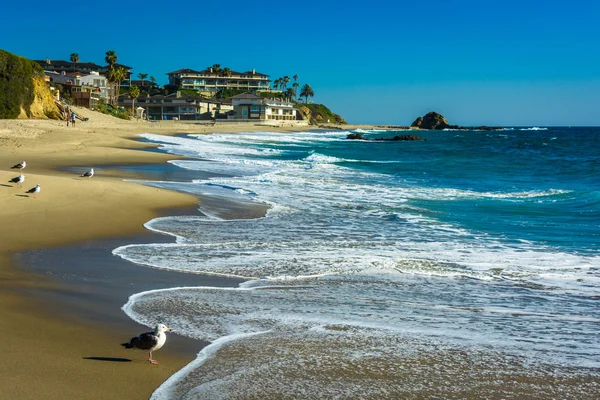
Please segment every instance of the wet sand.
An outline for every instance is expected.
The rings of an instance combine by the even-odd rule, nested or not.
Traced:
[[[142,225],[154,217],[193,209],[200,200],[194,196],[123,181],[124,175],[118,167],[162,163],[177,157],[156,152],[138,150],[153,147],[137,140],[137,134],[144,132],[164,134],[280,130],[282,129],[238,125],[210,127],[195,124],[169,123],[152,124],[134,121],[124,121],[79,108],[77,112],[90,120],[66,129],[63,122],[47,120],[0,120],[0,220],[3,226],[0,232],[0,327],[2,346],[1,380],[3,397],[14,399],[91,399],[106,398],[145,399],[166,379],[194,358],[202,343],[172,336],[167,344],[155,357],[161,362],[158,367],[149,365],[144,353],[124,349],[118,345],[148,328],[131,322],[120,309],[129,295],[152,285],[170,285],[181,279],[161,271],[144,271],[144,279],[136,270],[140,268],[110,255],[114,243],[131,243],[137,239],[156,240]],[[20,172],[9,167],[23,160],[28,164],[23,172],[27,179],[21,189],[8,182]],[[79,177],[87,168],[102,165],[91,180]],[[42,189],[36,198],[24,192],[39,183]],[[211,281],[210,285],[233,284],[230,280]],[[136,172],[125,171],[126,178],[136,178]],[[125,288],[131,283],[131,293]]]

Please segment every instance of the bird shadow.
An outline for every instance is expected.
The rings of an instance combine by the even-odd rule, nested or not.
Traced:
[[[83,359],[90,360],[99,361],[118,362],[132,362],[132,360],[130,359],[125,358],[109,357],[83,357]]]
[[[23,197],[31,197],[29,195],[17,194],[14,196]]]
[[[4,187],[8,187],[12,188],[13,186],[12,185],[4,184],[0,184],[0,186]]]

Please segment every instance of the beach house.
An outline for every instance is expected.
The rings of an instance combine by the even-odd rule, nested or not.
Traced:
[[[294,107],[293,103],[284,99],[278,98],[269,99],[250,93],[244,93],[230,97],[234,111],[228,113],[228,120],[249,121],[255,120],[272,121],[296,121],[300,115]]]
[[[62,87],[63,93],[67,93],[72,98],[74,105],[90,108],[96,108],[100,101],[107,102],[109,93],[108,79],[97,72],[91,71],[90,73],[78,72],[60,72],[44,71],[49,83],[58,84]]]
[[[135,104],[136,108],[144,108],[144,114],[150,120],[206,120],[214,118],[219,113],[228,111],[232,108],[224,104],[220,101],[206,98],[202,96],[185,96],[178,92],[166,96],[162,95],[145,96],[141,96],[135,100]],[[119,97],[119,106],[123,106],[127,109],[131,109],[134,100],[128,95],[124,94]]]
[[[186,68],[167,73],[169,80],[169,84],[180,89],[191,89],[199,91],[201,95],[210,96],[214,96],[220,89],[231,89],[242,90],[254,93],[258,91],[270,91],[270,83],[269,76],[258,72],[254,69],[246,72],[238,72],[227,69],[218,69],[210,68],[199,71]]]

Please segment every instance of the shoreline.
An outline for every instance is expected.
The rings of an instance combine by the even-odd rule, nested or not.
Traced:
[[[202,200],[191,195],[123,181],[123,175],[141,177],[136,172],[123,174],[119,167],[162,163],[183,157],[152,151],[138,151],[157,147],[135,139],[139,133],[176,134],[226,132],[264,131],[266,127],[230,126],[204,127],[173,123],[157,127],[137,121],[124,121],[84,109],[77,110],[90,118],[90,122],[82,122],[75,128],[66,128],[61,121],[43,120],[0,120],[0,157],[6,162],[0,169],[1,178],[6,181],[19,174],[9,167],[24,159],[28,164],[24,172],[27,181],[18,189],[8,184],[0,185],[0,215],[7,229],[0,232],[0,327],[6,334],[3,339],[6,351],[0,370],[0,375],[5,383],[3,392],[14,398],[64,398],[95,399],[108,390],[116,398],[146,398],[169,377],[195,358],[197,351],[183,352],[167,347],[159,353],[160,367],[148,366],[143,352],[133,353],[121,350],[118,344],[141,332],[138,325],[127,317],[129,328],[116,323],[123,331],[115,331],[115,326],[105,321],[86,321],[77,317],[76,312],[58,307],[55,299],[64,289],[60,280],[18,267],[18,254],[68,246],[81,249],[91,241],[126,240],[133,237],[153,237],[142,225],[154,218],[193,209]],[[115,167],[108,176],[98,173],[91,179],[80,178],[76,169],[96,166]],[[35,200],[23,193],[37,183],[41,184],[42,190]],[[83,294],[75,291],[68,294],[74,302]],[[289,132],[293,130],[276,127],[272,131]],[[102,355],[126,354],[129,358]],[[41,293],[40,297],[31,294],[32,290]],[[34,380],[37,385],[27,385]],[[46,296],[49,301],[41,301]]]

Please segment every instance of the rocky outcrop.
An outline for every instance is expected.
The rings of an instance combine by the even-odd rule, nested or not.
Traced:
[[[397,135],[392,138],[373,138],[373,139],[365,137],[362,133],[352,133],[347,135],[346,139],[355,140],[361,140],[384,141],[408,141],[421,140],[421,138],[417,136],[411,135]]]
[[[483,130],[485,131],[500,130],[504,128],[500,127],[478,126],[468,127],[448,124],[447,120],[440,114],[436,112],[428,112],[424,117],[419,117],[412,123],[411,128],[415,129],[432,130],[441,130],[445,129],[458,130]]]
[[[411,127],[415,127],[420,129],[433,130],[440,130],[448,128],[450,126],[445,118],[440,114],[436,112],[428,112],[425,116],[417,118],[411,125]]]
[[[310,121],[312,112],[308,107],[304,106],[297,108],[301,115],[303,120],[307,120]]]
[[[36,63],[25,58],[0,50],[0,118],[5,119],[21,118],[52,119],[60,119],[61,116],[48,87],[45,82],[43,69]]]

